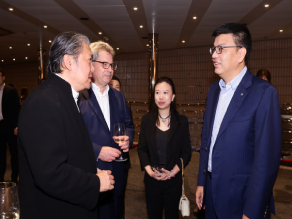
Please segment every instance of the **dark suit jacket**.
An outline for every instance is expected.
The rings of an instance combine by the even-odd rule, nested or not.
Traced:
[[[7,128],[13,131],[13,129],[17,127],[18,122],[18,118],[19,114],[20,106],[19,96],[16,89],[10,86],[5,85],[3,90],[2,103],[2,110],[3,120]]]
[[[47,80],[41,84],[29,94],[22,107],[19,120],[19,163],[20,169],[19,190],[20,210],[22,219],[48,219],[81,218],[96,219],[97,216],[96,207],[99,194],[100,184],[99,178],[96,175],[96,171],[95,159],[92,144],[86,126],[73,98],[70,84],[61,78],[53,74],[49,74]]]
[[[126,133],[129,137],[130,145],[131,146],[133,142],[134,132],[134,128],[133,124],[124,95],[120,92],[110,87],[108,94],[109,96],[110,120],[110,131],[109,129],[94,93],[91,89],[80,92],[80,99],[79,104],[81,112],[89,132],[93,145],[95,153],[96,161],[103,146],[109,146],[114,148],[121,149],[119,147],[113,140],[111,132],[113,130],[114,124],[119,123],[124,123],[126,131]],[[124,185],[125,177],[124,168],[125,162],[105,162],[99,159],[97,163],[96,162],[96,167],[102,170],[111,170],[115,180],[114,190],[116,195],[119,196],[121,195],[124,189]]]
[[[184,163],[185,168],[187,166],[191,158],[191,150],[189,134],[189,126],[187,118],[183,115],[177,114],[177,118],[173,113],[171,119],[170,132],[168,138],[167,144],[166,159],[166,169],[170,170],[177,164],[181,171],[182,167],[180,158],[182,158]],[[141,164],[141,170],[143,171],[146,165],[155,166],[159,166],[159,159],[157,151],[156,138],[156,117],[155,119],[150,111],[142,119],[138,149],[137,149]]]
[[[272,191],[277,175],[280,162],[281,152],[281,119],[278,95],[276,89],[269,83],[259,78],[254,76],[248,70],[235,91],[222,122],[213,150],[212,159],[212,181],[213,199],[216,212],[219,218],[242,218],[243,213],[248,217],[257,219],[264,218],[267,207],[270,207],[272,212],[274,212],[274,205]],[[216,111],[220,89],[217,81],[210,86],[206,109],[204,119],[200,157],[200,162],[198,178],[198,186],[206,186],[206,181],[208,160],[214,119]]]

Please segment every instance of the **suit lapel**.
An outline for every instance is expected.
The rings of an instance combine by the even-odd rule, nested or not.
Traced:
[[[153,146],[153,150],[155,154],[156,158],[155,160],[159,161],[159,158],[157,152],[156,134],[156,119],[151,119],[151,123],[150,121],[147,132],[149,132],[150,141],[152,146]],[[158,163],[157,164],[158,166]]]
[[[173,115],[172,114],[170,129],[167,141],[167,146],[169,142],[169,141],[174,133],[177,127],[178,127],[178,123],[177,118]]]
[[[84,98],[85,97],[93,111],[96,115],[98,118],[107,129],[109,132],[108,126],[106,122],[103,114],[97,100],[95,95],[91,88],[88,90],[89,98],[89,99],[87,99],[88,97],[87,98],[84,94]]]
[[[213,102],[211,108],[211,118],[209,122],[208,127],[211,127],[208,130],[208,140],[207,144],[209,147],[211,139],[211,138],[213,127],[216,111],[216,110],[218,103],[219,96],[220,92],[220,88],[219,85],[218,85],[214,93],[214,97]],[[204,119],[206,119],[205,117]]]
[[[119,122],[118,118],[116,118],[116,114],[115,112],[116,108],[114,107],[117,102],[117,100],[112,89],[113,88],[110,88],[108,93],[109,97],[109,101],[110,115],[110,126],[111,132],[112,130],[113,132],[114,124]]]
[[[252,76],[248,69],[245,75],[242,79],[242,80],[239,84],[232,98],[224,117],[220,127],[219,133],[218,134],[216,140],[217,141],[225,130],[230,122],[233,118],[236,113],[240,107],[242,103],[248,94],[248,90],[247,89],[252,83]]]
[[[7,94],[7,90],[6,86],[4,86],[2,96],[2,111],[3,109],[3,105],[5,105],[6,98]]]

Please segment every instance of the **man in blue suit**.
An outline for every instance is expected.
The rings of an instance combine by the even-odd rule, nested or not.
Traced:
[[[121,215],[122,201],[122,195],[125,188],[125,162],[116,162],[115,160],[121,153],[120,149],[124,152],[129,152],[129,147],[132,143],[134,134],[134,127],[126,102],[124,95],[120,92],[110,87],[108,84],[111,80],[114,71],[117,67],[113,62],[114,50],[109,44],[100,41],[91,44],[90,47],[93,54],[94,66],[94,70],[92,78],[91,88],[82,92],[80,95],[80,99],[79,106],[89,132],[93,145],[97,163],[97,168],[101,170],[111,170],[115,180],[115,187],[113,191],[104,193],[107,195],[102,199],[99,199],[98,208],[98,218],[103,219],[120,219]],[[114,124],[117,123],[124,123],[126,131],[125,143],[116,144],[112,135]]]
[[[245,25],[234,23],[226,23],[217,28],[213,34],[215,38],[214,47],[210,49],[215,70],[221,79],[210,86],[204,120],[196,196],[196,202],[200,209],[205,206],[207,219],[235,219],[248,218],[252,219],[269,218],[270,212],[275,213],[274,203],[272,191],[278,172],[281,153],[281,118],[277,90],[269,83],[252,75],[246,66],[249,59],[251,48],[251,34]]]

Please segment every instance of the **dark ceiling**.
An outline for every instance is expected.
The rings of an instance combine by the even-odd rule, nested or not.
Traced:
[[[159,50],[187,47],[191,47],[207,45],[212,45],[213,41],[211,34],[216,27],[226,22],[237,22],[246,23],[251,32],[253,40],[292,38],[292,0],[40,0],[0,0],[0,64],[27,62],[37,60],[37,53],[41,44],[44,50],[49,51],[50,41],[60,32],[71,30],[87,35],[91,41],[103,40],[109,42],[118,53],[129,53],[147,51],[147,36],[153,32],[159,34]]]

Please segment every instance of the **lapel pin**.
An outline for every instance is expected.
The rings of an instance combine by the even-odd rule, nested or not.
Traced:
[[[241,96],[243,96],[243,93],[241,93]]]

